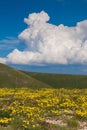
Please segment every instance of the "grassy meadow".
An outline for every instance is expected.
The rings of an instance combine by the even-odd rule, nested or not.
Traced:
[[[6,65],[0,63],[0,88],[6,87],[9,88],[14,88],[18,87],[16,88],[26,87],[24,86],[31,88],[37,88],[41,86],[42,87],[51,87],[49,85],[45,84],[45,83],[38,80],[34,78],[33,78],[30,76],[18,70],[12,68]]]
[[[72,90],[61,88],[62,89],[45,88],[34,90],[36,89],[22,88],[15,88],[17,89],[11,88],[1,88],[0,91],[0,124],[1,126],[0,130],[45,130],[78,130],[82,129],[87,128],[87,89],[72,89]]]
[[[66,88],[70,89],[74,88],[78,88],[82,89],[83,88],[87,88],[87,75],[77,75],[63,74],[52,74],[42,73],[28,72],[23,72],[29,76],[31,76],[31,77],[40,81],[49,85],[54,88]]]
[[[24,72],[17,70],[14,69],[2,64],[0,64],[0,130],[87,130],[87,76],[75,75],[68,75],[50,74],[36,73]]]

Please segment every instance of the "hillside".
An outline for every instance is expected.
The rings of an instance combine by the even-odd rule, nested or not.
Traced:
[[[14,69],[10,67],[9,67],[6,65],[0,63],[0,87],[31,87],[35,88],[42,87],[49,87],[49,85],[45,85],[47,84],[40,82],[42,81],[39,81],[24,73],[20,71]]]
[[[66,74],[68,75],[62,74],[53,74],[39,73],[29,72],[25,72],[25,73],[34,78],[51,86],[55,88],[62,88],[60,87],[69,88],[87,88],[87,76],[77,75],[70,75]]]
[[[52,74],[41,73],[29,72],[20,71],[12,68],[6,65],[2,64],[0,64],[0,87],[26,87],[37,88],[42,87],[40,88],[45,87],[61,88],[63,87],[66,88],[87,88],[87,76],[78,75],[74,75]]]

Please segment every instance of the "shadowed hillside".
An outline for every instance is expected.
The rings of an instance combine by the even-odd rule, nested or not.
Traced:
[[[68,75],[62,74],[53,74],[39,73],[29,72],[25,72],[25,73],[34,78],[47,84],[55,88],[62,88],[60,87],[69,88],[87,88],[87,76],[77,75],[70,75],[66,74]]]
[[[31,87],[35,88],[42,87],[49,87],[49,85],[45,85],[47,84],[41,82],[37,80],[22,72],[14,69],[10,67],[9,67],[6,65],[0,63],[0,87]]]

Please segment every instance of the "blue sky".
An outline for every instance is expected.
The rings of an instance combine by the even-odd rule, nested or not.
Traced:
[[[74,74],[72,73],[79,74],[87,74],[87,70],[86,65],[87,67],[86,50],[86,43],[87,34],[86,36],[87,18],[87,0],[20,0],[22,1],[14,0],[0,0],[0,53],[1,61],[4,61],[4,59],[7,61],[6,64],[10,65],[19,69],[22,69],[30,71],[48,72],[51,73],[69,73]],[[49,37],[44,38],[45,33],[42,32],[40,33],[38,21],[37,22],[37,26],[36,25],[35,27],[32,21],[31,28],[27,24],[29,23],[25,22],[24,24],[24,18],[30,19],[28,17],[29,14],[32,14],[32,19],[35,15],[31,13],[36,13],[36,17],[38,17],[42,14],[41,19],[43,18],[44,24],[44,28],[43,29],[42,25],[40,29],[46,31],[46,34],[48,34]],[[67,52],[64,47],[67,43],[69,44],[69,40],[70,42],[70,47],[73,43],[75,41],[80,47],[80,43],[83,47],[82,48],[75,45],[74,48],[79,48],[78,53],[76,53],[73,49],[72,52],[77,56],[77,60],[76,58],[74,59],[75,56],[66,58],[68,57],[64,54]],[[24,38],[25,32],[26,34],[25,29],[36,30],[36,26],[38,28],[39,32],[37,36],[32,42],[32,38],[28,39],[25,36]],[[20,58],[27,55],[31,57],[34,55],[37,56],[37,58],[29,59],[29,61],[25,60],[26,64],[23,63]],[[64,37],[67,42],[65,43],[63,40],[61,47],[60,46],[61,42],[57,44],[52,40],[50,40],[51,36],[52,35],[57,42],[60,40],[61,41]],[[42,39],[47,42],[47,44],[43,42],[42,43],[42,44],[36,45],[36,43],[38,44],[40,40],[41,39]],[[37,53],[39,52],[43,54],[39,57],[40,60],[38,61],[38,56],[36,54],[36,51]],[[16,56],[18,56],[20,62],[14,62]],[[78,31],[81,27],[81,31],[79,33],[75,31],[74,30],[78,29]],[[34,35],[34,32],[30,32],[29,36]],[[49,52],[49,49],[44,49],[47,48],[45,47],[50,48],[51,45],[52,47]],[[54,35],[54,29],[56,33],[57,32],[57,35]],[[24,56],[25,52],[29,52],[29,53]],[[77,34],[74,36],[73,36],[72,32]],[[29,45],[29,44],[33,43],[33,47]],[[62,26],[64,27],[59,27],[60,24],[64,25]],[[44,29],[46,25],[47,26],[47,30]],[[83,35],[85,37],[77,38]],[[50,19],[46,20],[49,15]],[[50,28],[52,28],[52,29],[49,34],[49,32]],[[67,35],[66,37],[61,34],[63,31],[63,35]],[[64,49],[65,53],[61,53]],[[41,11],[45,11],[41,14],[40,13]],[[81,24],[77,25],[78,21]],[[61,39],[59,38],[60,39],[56,38],[61,36]],[[56,51],[59,53],[52,53]],[[59,49],[62,51],[61,52],[57,50]],[[74,29],[70,28],[74,26]],[[80,38],[80,42],[79,44],[78,42]],[[18,54],[19,55],[22,55],[19,58]],[[57,30],[61,31],[59,33]],[[43,44],[42,48],[40,48],[41,46]],[[86,22],[81,22],[81,21],[85,21]],[[69,45],[68,44],[67,48],[69,47]],[[54,57],[51,56],[54,54]],[[59,57],[56,56],[59,54]],[[41,58],[41,57],[45,57],[46,58]],[[34,21],[36,20],[38,19],[34,19]],[[70,52],[71,54],[71,50],[69,50]],[[80,57],[77,55],[81,55]],[[69,51],[68,54],[66,55],[69,55]],[[52,55],[48,54],[51,53]],[[75,40],[74,38],[76,36]],[[54,50],[51,49],[54,48]],[[80,50],[83,49],[82,51]],[[85,57],[84,59],[82,58]],[[58,29],[57,28],[58,25]]]

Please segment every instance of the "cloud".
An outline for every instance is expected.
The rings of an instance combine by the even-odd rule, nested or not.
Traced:
[[[18,44],[19,43],[19,39],[18,39],[14,37],[6,37],[6,39],[0,40],[0,44],[4,43],[5,44]]]
[[[6,37],[6,39],[4,39],[0,40],[0,51],[3,50],[5,50],[14,49],[16,45],[17,46],[20,42],[21,41],[17,38],[13,37]]]
[[[28,16],[28,18],[25,18],[24,21],[28,26],[24,31],[19,34],[18,38],[22,41],[24,41],[26,45],[26,49],[23,51],[17,50],[19,49],[14,49],[12,52],[7,55],[6,60],[7,62],[15,64],[75,64],[77,63],[82,64],[86,64],[87,62],[87,20],[82,21],[77,23],[76,26],[72,27],[64,26],[63,24],[57,25],[59,26],[51,24],[48,22],[50,18],[46,12],[42,11],[39,13],[33,13]]]
[[[0,56],[0,63],[6,64],[6,58],[1,58]]]

